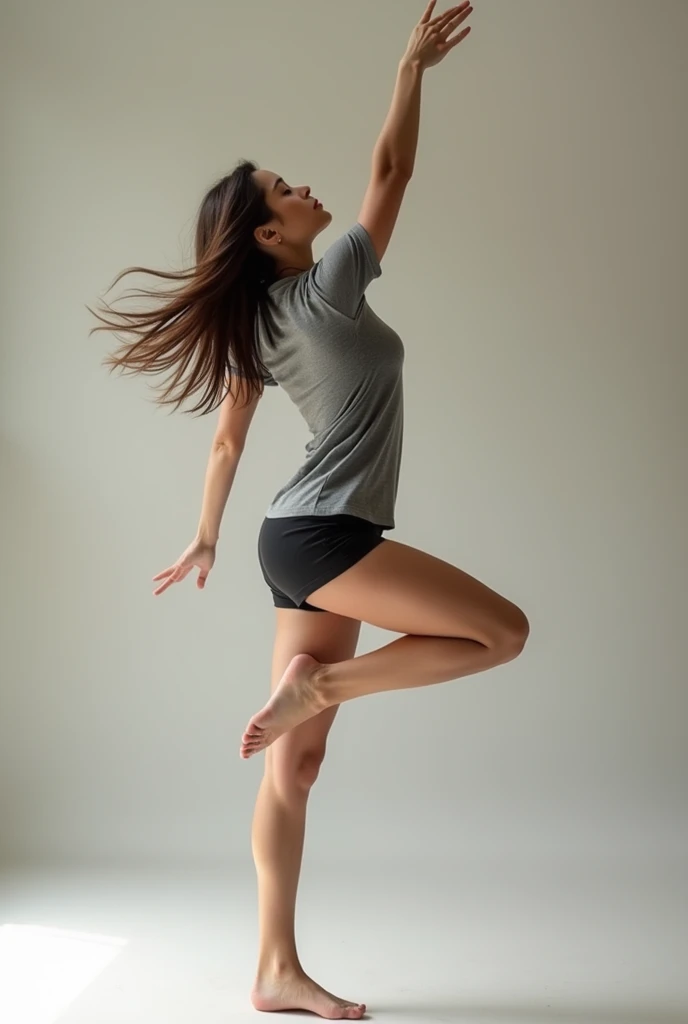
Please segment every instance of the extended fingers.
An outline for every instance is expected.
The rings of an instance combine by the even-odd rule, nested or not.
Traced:
[[[163,593],[176,580],[173,579],[169,579],[155,590],[153,591],[154,596],[158,596],[158,595]]]
[[[449,9],[429,23],[435,27],[442,28],[450,21],[458,16],[464,16],[470,6],[471,0],[465,0],[462,3]]]
[[[155,581],[165,578],[175,570],[176,566],[172,566],[159,573],[152,578],[154,582]]]
[[[460,24],[472,13],[473,9],[470,3],[462,5],[462,10],[455,13],[455,14],[450,20],[449,24],[445,27],[450,31],[451,31]]]
[[[420,20],[420,24],[423,24],[429,22],[430,16],[437,0],[430,0],[422,17]]]
[[[153,581],[165,579],[164,583],[154,591],[155,595],[162,593],[172,584],[183,580],[191,569],[191,565],[185,569],[178,565],[174,565],[153,577]]]
[[[468,26],[454,38],[449,40],[446,44],[447,51],[451,49],[465,39],[472,29]]]

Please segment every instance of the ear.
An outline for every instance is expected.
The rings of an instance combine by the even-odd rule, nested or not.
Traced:
[[[263,225],[255,229],[254,234],[255,239],[259,244],[273,246],[280,243],[281,239],[275,230],[270,228],[266,225]]]

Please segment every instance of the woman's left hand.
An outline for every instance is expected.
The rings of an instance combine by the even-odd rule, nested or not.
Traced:
[[[216,546],[196,537],[175,564],[153,577],[153,581],[166,580],[153,592],[155,596],[163,593],[166,589],[174,583],[182,581],[194,567],[198,567],[200,571],[197,581],[197,587],[203,590],[208,575],[214,564],[216,551]]]

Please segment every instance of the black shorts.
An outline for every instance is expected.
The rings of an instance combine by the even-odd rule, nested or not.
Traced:
[[[272,593],[275,607],[317,611],[323,610],[307,603],[306,597],[348,569],[385,539],[382,535],[384,527],[352,515],[337,515],[264,518],[258,538],[258,555],[263,576]]]

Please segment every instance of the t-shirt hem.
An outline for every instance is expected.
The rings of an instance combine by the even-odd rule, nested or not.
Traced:
[[[378,515],[363,507],[350,503],[334,505],[326,505],[318,504],[315,509],[312,505],[292,508],[274,508],[270,506],[266,512],[266,518],[286,518],[302,516],[309,516],[346,514],[357,516],[386,529],[395,529],[395,520],[384,515]]]

